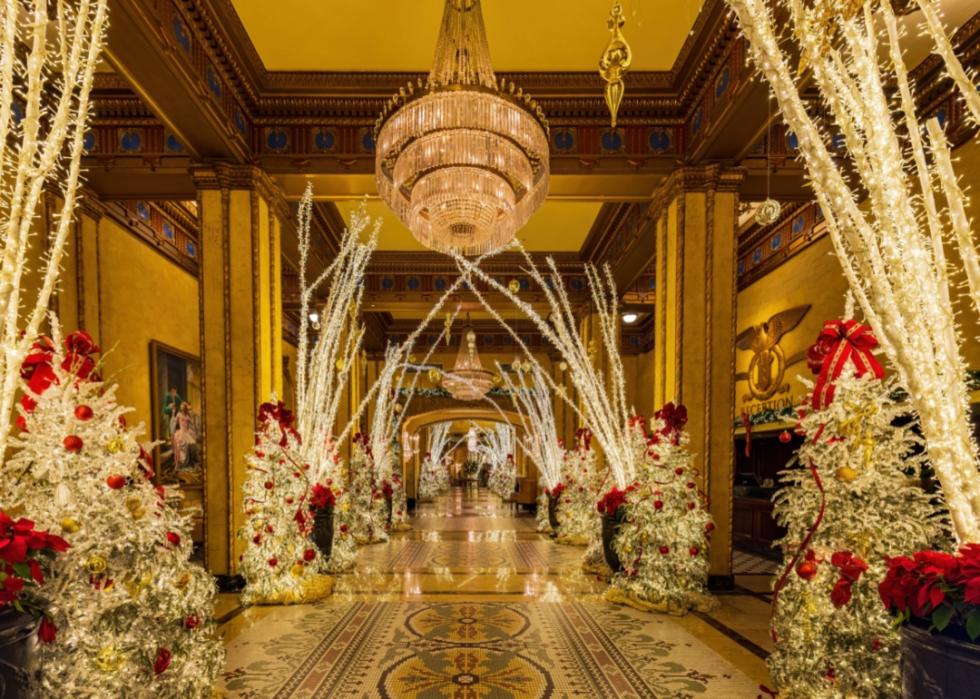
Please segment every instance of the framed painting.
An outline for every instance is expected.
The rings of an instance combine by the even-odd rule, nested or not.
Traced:
[[[152,438],[156,444],[154,456],[158,482],[166,484],[179,484],[184,487],[203,488],[204,477],[201,404],[201,364],[199,358],[156,341],[150,341],[151,398],[152,412]]]

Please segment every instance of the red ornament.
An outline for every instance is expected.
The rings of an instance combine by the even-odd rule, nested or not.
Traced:
[[[689,510],[694,510],[696,506],[697,505],[693,502],[689,502],[687,506]]]
[[[695,546],[691,546],[693,547],[690,547],[689,552],[692,557],[699,555],[700,551],[699,547]]]
[[[714,530],[715,526],[714,523],[709,521],[705,526],[705,531],[709,533]]]
[[[273,557],[267,560],[267,562],[269,566],[273,568],[277,566],[278,562],[277,558]]]
[[[115,490],[120,489],[124,487],[126,483],[126,478],[119,474],[112,474],[106,478],[106,483],[108,487]]]
[[[350,527],[346,524],[342,524],[340,527],[340,531],[343,533],[347,533]]]
[[[665,545],[663,545],[659,547],[659,552],[663,555],[665,555],[669,554],[670,550],[669,546]]]
[[[45,644],[54,642],[57,634],[57,626],[45,616],[42,616],[38,629],[38,639]]]
[[[684,471],[685,470],[681,467],[677,467],[675,470],[675,474],[678,475],[682,475]]]
[[[198,616],[194,614],[186,616],[185,623],[185,627],[188,629],[192,629],[197,628],[200,624],[200,620]]]
[[[799,577],[807,581],[811,580],[817,574],[817,567],[814,561],[805,560],[798,565],[796,571]]]
[[[81,421],[85,421],[89,420],[93,417],[94,413],[91,407],[87,405],[80,405],[75,407],[74,413],[75,417]]]
[[[264,483],[264,487],[269,490],[273,489],[275,484],[271,481],[267,481]]]
[[[63,440],[63,446],[66,451],[73,453],[81,451],[83,444],[82,439],[76,435],[68,435]]]
[[[655,500],[653,504],[655,509],[660,511],[663,507],[663,502],[659,500]]]
[[[286,504],[290,504],[290,505],[294,503],[294,498],[291,496],[285,499]]]
[[[697,485],[693,482],[689,482],[686,484],[688,489],[694,489],[696,486]]]
[[[308,562],[313,560],[317,554],[314,549],[309,548],[303,551],[303,559]]]
[[[162,647],[158,649],[156,658],[153,665],[154,675],[160,675],[170,666],[172,658],[172,653],[167,649]]]
[[[265,529],[266,533],[270,533],[269,534],[273,533],[274,530],[271,524],[270,525],[266,525]]]
[[[260,534],[255,534],[252,539],[254,544],[259,545],[261,542],[262,538]]]
[[[779,437],[779,441],[784,444],[789,443],[792,439],[792,434],[787,430],[785,430],[780,433]]]
[[[166,539],[172,546],[177,547],[181,544],[181,536],[175,532],[166,532]]]

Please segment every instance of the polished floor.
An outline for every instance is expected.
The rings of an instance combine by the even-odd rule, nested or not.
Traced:
[[[222,599],[221,620],[229,656],[217,696],[254,698],[373,697],[418,697],[424,699],[483,699],[537,697],[756,697],[768,680],[763,659],[769,646],[767,630],[769,563],[749,556],[735,561],[745,571],[732,593],[722,595],[718,611],[678,618],[640,612],[603,602],[604,583],[580,571],[581,548],[560,546],[534,531],[534,517],[520,514],[486,490],[455,489],[433,503],[420,506],[410,532],[394,535],[389,543],[362,547],[355,572],[338,577],[334,597],[314,605],[240,608],[232,596]]]

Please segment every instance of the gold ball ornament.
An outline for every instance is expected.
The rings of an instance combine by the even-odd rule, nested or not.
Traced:
[[[181,590],[187,587],[190,581],[190,573],[184,572],[180,577],[174,580],[174,587]]]
[[[336,370],[339,372],[343,371],[345,367],[345,362],[341,359],[337,359],[335,363]]]
[[[71,517],[65,517],[61,519],[60,525],[63,532],[70,534],[77,533],[80,529],[80,523],[75,519]]]
[[[125,662],[125,658],[114,645],[106,646],[99,650],[94,661],[97,668],[104,673],[113,673],[119,670]]]
[[[299,563],[295,563],[290,569],[290,573],[292,577],[297,578],[301,577],[304,573],[305,569],[303,565]]]
[[[439,370],[435,368],[430,368],[427,375],[430,382],[434,384],[438,384],[441,380],[441,374]]]
[[[119,438],[114,438],[109,440],[106,444],[106,450],[111,454],[115,454],[120,452],[123,450],[124,446],[123,440]]]
[[[835,470],[835,475],[838,480],[847,483],[851,483],[859,476],[858,472],[849,466],[841,466]]]
[[[135,497],[131,497],[126,500],[125,504],[127,509],[135,520],[142,519],[146,512],[141,499]]]
[[[90,574],[97,575],[104,573],[107,569],[107,561],[103,556],[96,554],[89,557],[84,565]]]
[[[511,279],[508,283],[508,288],[511,293],[516,294],[520,291],[520,282],[516,279]]]

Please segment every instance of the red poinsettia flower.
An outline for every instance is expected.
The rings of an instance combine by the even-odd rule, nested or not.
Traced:
[[[330,511],[336,506],[336,493],[330,488],[317,483],[312,487],[309,506],[311,510],[323,510]]]
[[[560,498],[565,489],[565,485],[560,482],[550,489],[546,488],[545,493],[550,497],[556,499]]]
[[[37,633],[39,641],[46,644],[54,642],[58,631],[57,626],[46,616],[42,616],[39,624]]]
[[[158,650],[153,666],[154,674],[158,676],[168,669],[172,661],[172,652],[166,648],[160,647]]]

